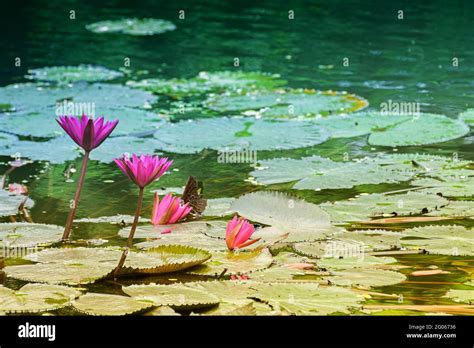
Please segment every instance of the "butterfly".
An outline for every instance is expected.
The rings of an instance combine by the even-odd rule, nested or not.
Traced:
[[[189,203],[189,206],[192,207],[192,211],[193,215],[198,216],[203,213],[207,205],[207,200],[202,197],[203,187],[202,182],[198,182],[196,177],[190,176],[188,180],[181,198],[185,203]]]

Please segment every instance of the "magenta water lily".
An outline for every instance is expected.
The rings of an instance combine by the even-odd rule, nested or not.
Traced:
[[[232,220],[228,222],[226,230],[226,243],[229,250],[240,249],[253,244],[260,240],[260,238],[256,239],[250,240],[250,238],[255,231],[254,226],[245,219],[241,217],[234,216]]]
[[[152,218],[151,222],[155,225],[160,225],[173,224],[185,218],[189,214],[192,209],[189,205],[189,203],[185,203],[178,197],[174,197],[170,194],[165,195],[161,201],[160,200],[158,193],[155,193],[155,197],[154,201],[152,214]]]
[[[82,117],[68,116],[61,116],[56,120],[58,123],[71,138],[75,142],[85,151],[79,178],[74,199],[71,203],[71,209],[68,216],[62,239],[65,240],[69,239],[70,233],[84,182],[86,173],[89,156],[91,151],[101,145],[112,132],[118,124],[119,120],[109,121],[105,121],[103,116],[96,119],[83,115]]]

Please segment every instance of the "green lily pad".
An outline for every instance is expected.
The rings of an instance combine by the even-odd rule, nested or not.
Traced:
[[[86,65],[81,65],[77,66],[54,66],[28,70],[29,75],[25,76],[30,79],[53,82],[70,83],[70,82],[85,81],[90,82],[111,80],[123,76],[123,73],[98,66]]]
[[[442,209],[433,211],[426,215],[432,216],[459,217],[474,217],[474,201],[449,201]]]
[[[343,270],[331,272],[331,276],[327,277],[331,284],[342,286],[353,286],[372,287],[394,285],[402,282],[406,280],[406,276],[401,273],[387,270],[375,269],[351,268]]]
[[[0,147],[2,148],[13,144],[18,141],[19,141],[17,137],[13,135],[4,133],[0,133]],[[3,117],[2,115],[0,118]]]
[[[474,177],[452,177],[447,181],[434,178],[420,178],[411,182],[411,186],[425,187],[419,191],[434,194],[441,194],[447,197],[470,197],[474,196]]]
[[[333,286],[329,287],[321,287],[316,283],[292,283],[287,284],[277,283],[259,283],[252,287],[257,291],[252,297],[265,301],[274,308],[282,309],[290,314],[303,315],[324,315],[338,313],[350,314],[352,310],[360,308],[363,297],[352,290]]]
[[[206,208],[203,214],[205,216],[213,216],[222,217],[233,214],[234,212],[231,207],[236,198],[217,198],[215,199],[208,199]]]
[[[188,79],[147,79],[139,81],[128,81],[127,85],[137,88],[143,89],[158,94],[162,94],[179,99],[183,97],[213,93],[219,93],[232,91],[237,92],[259,89],[272,89],[286,83],[286,81],[280,79],[280,75],[257,72],[248,72],[237,70],[233,71],[228,71],[210,72],[202,71],[196,77]]]
[[[415,247],[420,249],[424,249],[433,254],[439,254],[457,256],[461,255],[466,256],[470,256],[474,255],[474,245],[473,230],[460,226],[452,226],[440,225],[438,226],[428,226],[412,228],[404,231],[404,234],[411,239],[404,239],[401,241],[403,246]]]
[[[60,241],[63,233],[64,228],[60,226],[43,224],[29,223],[4,223],[0,225],[0,243],[3,247],[28,248],[40,245],[45,245]]]
[[[316,156],[308,157],[297,160],[275,159],[260,161],[261,167],[250,173],[259,184],[271,184],[298,181],[293,185],[293,189],[304,190],[314,190],[351,188],[360,185],[387,183],[396,183],[409,180],[419,173],[426,171],[426,168],[419,165],[414,161],[427,159],[422,155],[380,155],[373,158],[366,158],[345,162],[336,162]]]
[[[0,308],[3,313],[38,313],[58,309],[69,305],[72,300],[82,294],[78,290],[64,286],[37,284],[26,284],[20,289],[16,291],[0,285]]]
[[[126,18],[122,19],[101,21],[86,25],[86,29],[96,33],[119,33],[137,36],[146,36],[159,34],[176,29],[176,25],[169,21],[161,19],[147,18],[140,19],[138,18]]]
[[[272,264],[272,256],[268,249],[264,249],[260,251],[242,251],[237,253],[231,252],[212,252],[212,258],[208,261],[201,265],[189,270],[189,273],[200,275],[217,276],[221,275],[225,269],[225,274],[229,275],[238,274],[244,274],[267,268]]]
[[[367,255],[362,255],[357,256],[343,257],[330,257],[319,259],[317,262],[318,266],[326,269],[335,270],[346,270],[354,268],[361,269],[375,268],[378,266],[389,264],[397,262],[396,258],[388,257],[378,257]]]
[[[92,293],[84,294],[72,303],[73,307],[80,312],[88,315],[103,316],[116,316],[136,314],[147,310],[154,306],[153,302],[140,300],[124,296],[106,294]]]
[[[385,250],[390,250],[394,248],[399,248],[401,244],[400,240],[405,236],[403,233],[393,232],[382,230],[364,230],[360,231],[343,232],[338,234],[337,233],[334,237],[337,241],[341,241],[350,245],[352,242],[356,247],[357,243],[363,251],[367,252]]]
[[[293,249],[297,252],[303,255],[315,258],[320,258],[324,257],[328,254],[330,250],[328,248],[332,245],[328,245],[328,241],[314,241],[312,242],[302,242],[293,244]]]
[[[443,297],[446,297],[450,298],[454,301],[456,302],[460,302],[469,304],[473,304],[474,302],[474,290],[461,290],[453,289],[449,291],[448,291],[446,295]]]
[[[118,214],[114,216],[105,216],[94,218],[87,218],[75,219],[74,222],[77,223],[97,223],[120,224],[132,224],[135,216]],[[149,222],[152,220],[145,218],[141,218],[140,217],[139,222]]]
[[[160,125],[154,136],[163,143],[161,150],[169,152],[188,154],[197,153],[205,149],[213,149],[223,153],[239,151],[238,155],[243,157],[244,162],[251,163],[257,161],[252,151],[267,150],[280,150],[302,148],[320,144],[327,140],[329,136],[325,130],[304,122],[276,121],[248,118],[233,118],[222,117],[218,118],[190,120],[174,123],[164,123]],[[183,134],[188,135],[183,138]]]
[[[200,221],[173,224],[171,225],[152,225],[138,226],[134,236],[136,239],[146,238],[149,240],[135,244],[137,248],[147,249],[159,246],[175,244],[191,246],[213,251],[218,250],[226,250],[227,247],[224,241],[209,237],[205,234],[214,234],[225,236],[226,226],[226,222],[220,221],[210,221],[206,222]],[[123,237],[127,237],[131,228],[125,228],[119,231],[119,235]]]
[[[441,115],[427,114],[422,114],[420,116],[381,131],[371,133],[368,141],[370,145],[397,147],[400,146],[413,146],[431,144],[444,142],[462,137],[469,132],[469,127],[463,122],[459,120],[449,118]]]
[[[339,229],[333,226],[332,227],[329,215],[316,205],[304,201],[287,195],[282,193],[269,191],[258,191],[241,196],[231,206],[232,210],[252,221],[258,222],[273,227],[259,230],[254,234],[254,237],[261,237],[265,240],[272,240],[288,232],[289,234],[285,241],[293,242],[323,239],[331,235]]]
[[[207,103],[208,107],[216,111],[225,113],[238,111],[247,114],[250,112],[265,118],[304,118],[348,113],[360,110],[368,105],[367,101],[357,96],[342,92],[322,91],[297,89],[295,90],[261,91],[245,94],[247,95],[218,95],[210,98]]]
[[[123,288],[123,291],[137,300],[148,300],[156,306],[168,306],[177,310],[187,310],[213,306],[219,303],[219,298],[207,292],[189,288],[182,285],[162,285],[151,284],[147,285],[132,285]]]
[[[34,201],[31,199],[23,195],[18,195],[2,189],[0,189],[0,217],[7,216],[13,216],[18,214],[20,205],[24,203],[25,207],[31,209],[34,205]]]
[[[416,192],[407,192],[409,193],[390,195],[378,194],[362,195],[352,199],[321,204],[320,207],[328,213],[333,221],[341,222],[356,221],[365,221],[372,218],[418,215],[438,210],[449,202],[446,199],[436,195]]]

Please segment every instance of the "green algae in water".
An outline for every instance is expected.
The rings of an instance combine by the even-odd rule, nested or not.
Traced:
[[[114,20],[106,20],[86,25],[86,29],[98,34],[109,33],[118,33],[139,36],[149,36],[164,33],[168,31],[172,31],[176,29],[176,25],[169,21],[161,19],[147,18],[140,19],[138,18],[124,18],[126,19]]]

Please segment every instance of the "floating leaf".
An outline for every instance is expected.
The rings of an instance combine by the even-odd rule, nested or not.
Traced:
[[[224,272],[229,275],[242,273],[243,274],[267,268],[271,265],[273,259],[268,249],[264,249],[261,251],[242,251],[237,253],[231,252],[213,252],[210,260],[199,266],[189,270],[189,273],[201,275],[218,276]]]
[[[359,231],[343,232],[336,235],[334,237],[337,241],[341,241],[348,244],[359,245],[359,249],[366,252],[384,250],[389,250],[400,246],[400,239],[405,236],[403,233],[393,232],[382,230],[368,230],[366,231]]]
[[[207,103],[210,108],[217,111],[225,113],[238,111],[243,112],[253,111],[266,118],[302,118],[313,117],[322,115],[341,114],[353,112],[361,109],[369,105],[365,100],[357,96],[341,92],[306,90],[299,89],[297,90],[260,91],[243,95],[218,95],[209,99]]]
[[[326,278],[333,284],[343,286],[359,286],[368,287],[385,286],[397,284],[403,282],[407,278],[401,273],[387,270],[355,268],[351,268],[343,270],[331,272],[331,276]]]
[[[320,258],[325,256],[328,254],[330,246],[327,241],[315,241],[313,242],[302,242],[293,244],[293,249],[300,254],[315,258]]]
[[[274,308],[282,309],[292,314],[301,315],[325,315],[335,313],[342,313],[349,314],[354,309],[360,308],[363,297],[348,289],[333,286],[329,287],[321,287],[316,283],[276,283],[272,284],[264,283],[260,283],[252,286],[257,292],[252,296],[266,302]]]
[[[72,303],[75,309],[87,315],[104,316],[112,316],[129,315],[139,313],[151,308],[155,305],[150,301],[145,301],[123,296],[106,294],[92,293],[87,293]]]
[[[411,184],[412,186],[426,187],[418,191],[435,194],[441,194],[447,197],[470,197],[474,196],[474,177],[460,178],[462,177],[456,178],[454,177],[447,181],[441,180],[434,178],[422,178],[412,181]]]
[[[161,19],[147,18],[140,19],[138,18],[123,18],[125,19],[113,20],[107,20],[93,23],[86,26],[86,29],[96,33],[119,33],[138,36],[146,36],[164,33],[164,32],[171,31],[176,29],[176,25],[169,21]]]
[[[71,82],[84,81],[90,82],[110,80],[123,76],[121,72],[110,70],[104,67],[88,65],[80,65],[78,66],[54,66],[28,70],[29,75],[25,76],[30,79],[45,81],[67,83]]]
[[[231,207],[232,204],[235,200],[235,198],[217,198],[215,199],[208,199],[206,208],[203,214],[205,216],[216,216],[221,217],[233,214],[234,212]]]
[[[200,72],[196,77],[189,79],[147,79],[140,81],[128,81],[127,85],[149,91],[158,94],[164,94],[174,98],[179,98],[196,95],[202,95],[210,93],[219,93],[232,91],[241,92],[246,90],[263,89],[271,89],[277,87],[286,83],[286,81],[279,79],[280,75],[257,72],[246,72],[238,70],[239,71]]]
[[[4,223],[0,225],[0,243],[3,247],[26,248],[49,244],[60,241],[63,233],[64,228],[60,226],[43,224],[29,223]]]
[[[449,201],[442,209],[433,211],[426,215],[437,217],[470,217],[474,216],[474,201]]]
[[[451,226],[442,225],[438,226],[430,226],[418,227],[407,230],[404,231],[404,234],[412,239],[404,239],[401,241],[403,245],[427,250],[430,253],[456,256],[461,255],[471,256],[474,255],[474,244],[473,231],[462,226]]]
[[[219,303],[219,299],[215,296],[207,292],[188,288],[188,287],[180,285],[162,285],[151,284],[147,285],[132,285],[123,288],[123,291],[137,300],[144,300],[151,301],[156,306],[168,306],[177,310],[187,310],[213,306]]]
[[[251,151],[268,150],[281,150],[308,147],[322,143],[328,139],[329,135],[322,129],[303,122],[279,121],[274,121],[259,119],[219,117],[221,118],[189,120],[176,123],[165,123],[160,125],[154,136],[163,144],[161,150],[169,152],[188,154],[197,153],[204,149],[211,149],[221,151],[221,153],[240,151],[238,156],[245,156],[244,162],[255,162],[256,158]],[[188,134],[184,138],[182,134]]]
[[[337,270],[346,270],[354,268],[360,269],[361,268],[367,269],[370,268],[375,268],[378,266],[389,264],[397,262],[395,258],[389,257],[378,257],[367,255],[361,254],[356,256],[340,257],[329,257],[323,258],[317,261],[318,266],[326,269]]]
[[[34,205],[34,201],[27,197],[23,195],[14,194],[0,188],[0,217],[5,216],[10,216],[17,215],[19,211],[19,207],[24,203],[24,207],[31,209]]]
[[[397,194],[393,195],[379,194],[362,195],[355,198],[344,201],[338,201],[331,203],[325,203],[319,206],[329,213],[333,221],[341,222],[358,221],[364,221],[370,218],[397,216],[404,216],[425,214],[432,211],[439,209],[448,203],[446,199],[436,195],[414,192],[409,192],[405,194]]]
[[[469,127],[463,122],[459,120],[451,119],[445,116],[430,114],[422,114],[421,116],[413,118],[410,120],[377,132],[373,132],[368,139],[369,144],[380,146],[392,146],[390,147],[422,145],[444,142],[462,137],[469,132]]]
[[[75,298],[82,294],[78,290],[64,286],[37,284],[26,284],[20,289],[16,291],[0,285],[0,308],[2,312],[9,313],[36,313],[58,309],[68,305]]]
[[[461,302],[470,304],[474,304],[474,290],[461,290],[453,289],[449,291],[448,291],[446,295],[443,297],[447,297],[450,298],[454,301],[457,302]]]
[[[118,214],[114,216],[105,216],[94,218],[89,218],[75,219],[74,222],[77,223],[98,223],[121,224],[132,224],[134,217],[135,216]],[[145,218],[141,218],[140,217],[139,222],[150,222],[150,219]]]
[[[4,133],[0,133],[0,148],[3,148],[10,145],[15,143],[15,142],[19,141],[17,137],[16,136]],[[2,117],[4,116],[0,116],[0,120]]]
[[[279,192],[262,191],[247,194],[240,197],[230,207],[240,215],[245,217],[249,220],[272,226],[272,228],[267,228],[259,230],[255,233],[254,237],[261,237],[266,240],[272,240],[286,233],[290,233],[286,240],[290,242],[322,239],[334,233],[337,229],[331,223],[329,215],[316,205],[300,200]]]
[[[167,225],[153,225],[139,226],[136,231],[134,238],[146,238],[151,240],[135,244],[136,247],[147,249],[162,245],[168,245],[175,244],[192,246],[208,250],[227,250],[225,242],[206,236],[206,234],[221,234],[225,237],[226,223],[222,221],[210,221],[206,222],[200,221],[196,221]],[[131,228],[124,228],[118,234],[123,237],[127,237]]]

